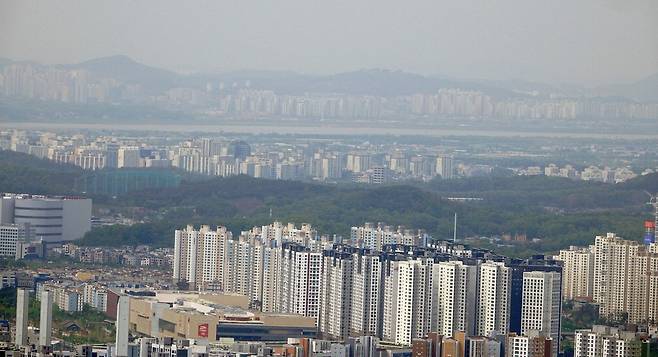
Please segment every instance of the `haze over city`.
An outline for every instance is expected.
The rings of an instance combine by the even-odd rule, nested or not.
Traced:
[[[73,63],[104,56],[123,54],[147,64],[180,71],[289,70],[312,74],[326,74],[368,68],[383,68],[462,78],[508,79],[576,83],[591,85],[633,82],[658,72],[658,3],[652,0],[511,1],[455,0],[401,2],[397,1],[322,1],[287,0],[274,2],[258,1],[207,1],[188,3],[173,1],[61,1],[55,2],[2,0],[0,4],[0,57],[49,63]]]

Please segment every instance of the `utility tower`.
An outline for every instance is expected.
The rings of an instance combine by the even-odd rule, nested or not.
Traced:
[[[646,191],[644,192],[649,196],[650,200],[646,203],[654,208],[654,230],[655,228],[654,237],[654,242],[658,242],[658,229],[655,229],[656,226],[658,226],[658,195],[654,195]]]

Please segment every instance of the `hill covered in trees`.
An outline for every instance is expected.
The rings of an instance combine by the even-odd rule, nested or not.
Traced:
[[[0,190],[3,192],[11,192],[41,194],[56,194],[65,195],[73,193],[74,180],[83,174],[83,170],[75,166],[58,164],[44,159],[40,159],[28,154],[10,151],[0,150]]]
[[[515,253],[527,254],[539,251],[553,251],[569,245],[589,243],[597,233],[615,232],[631,239],[640,239],[642,235],[642,221],[649,217],[650,211],[644,203],[646,198],[642,188],[573,181],[558,178],[540,177],[483,178],[381,186],[345,185],[335,186],[300,182],[263,180],[240,176],[225,178],[216,178],[201,182],[184,182],[180,187],[161,190],[148,190],[117,198],[111,203],[117,207],[138,207],[147,219],[147,223],[121,227],[107,227],[93,230],[82,241],[90,245],[151,244],[169,246],[173,240],[173,230],[189,224],[225,225],[236,233],[256,225],[267,224],[274,220],[311,223],[323,234],[334,234],[349,237],[349,227],[367,222],[385,222],[389,224],[425,229],[436,238],[448,238],[452,236],[452,219],[455,212],[459,215],[459,236],[492,236],[507,233],[523,233],[530,238],[539,237],[541,242],[515,247]],[[483,201],[461,202],[450,201],[449,197],[479,197]],[[658,180],[657,176],[642,178],[648,182]]]

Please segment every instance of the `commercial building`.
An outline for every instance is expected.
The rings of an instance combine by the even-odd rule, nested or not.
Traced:
[[[4,194],[0,202],[0,224],[29,224],[32,231],[34,239],[41,240],[45,242],[58,242],[78,239],[91,229],[91,219],[92,203],[91,199],[76,197],[52,196],[43,196],[23,194]]]
[[[231,339],[238,341],[284,342],[289,338],[315,337],[317,330],[315,319],[297,315],[264,313],[248,309],[248,297],[238,295],[218,294],[156,292],[155,296],[129,296],[130,318],[130,326],[134,327],[138,333],[153,337],[163,337],[195,339],[206,339],[210,341],[217,341],[221,339]]]

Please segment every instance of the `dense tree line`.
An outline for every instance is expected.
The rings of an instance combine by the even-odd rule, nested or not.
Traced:
[[[28,154],[10,151],[0,150],[0,190],[3,192],[13,192],[39,194],[60,194],[64,195],[73,193],[74,180],[83,173],[82,169],[71,165],[61,165],[44,159],[40,159]]]
[[[651,212],[643,205],[645,198],[641,191],[625,187],[542,177],[516,177],[504,179],[468,179],[410,185],[369,186],[353,185],[334,186],[286,181],[261,180],[242,176],[217,178],[201,182],[184,182],[180,187],[161,190],[143,191],[119,198],[113,203],[119,206],[139,206],[152,212],[155,219],[148,223],[127,227],[108,227],[95,230],[86,236],[83,242],[94,245],[113,245],[146,243],[168,246],[172,244],[174,229],[190,224],[226,225],[236,234],[255,225],[267,224],[274,220],[311,223],[323,234],[334,234],[349,237],[349,227],[367,222],[385,222],[389,224],[425,229],[436,238],[448,238],[452,236],[452,221],[454,211],[459,215],[459,236],[491,236],[506,233],[526,234],[530,238],[540,238],[540,243],[525,243],[511,249],[515,254],[530,254],[539,251],[553,251],[569,245],[590,243],[595,235],[615,232],[631,239],[640,239],[642,232],[642,222]],[[461,203],[445,200],[452,195],[483,197],[482,201]]]
[[[614,185],[549,177],[490,177],[434,181],[427,183],[414,182],[377,186],[343,184],[339,185],[256,179],[244,176],[216,178],[186,176],[179,187],[132,192],[115,198],[93,196],[95,207],[123,213],[139,211],[145,223],[128,226],[110,226],[93,229],[82,241],[86,245],[150,244],[169,247],[172,243],[174,229],[190,224],[225,225],[236,233],[256,225],[268,224],[273,220],[314,224],[321,234],[336,234],[348,238],[350,227],[368,222],[381,222],[426,230],[436,238],[452,238],[452,219],[455,212],[459,215],[458,236],[463,237],[493,236],[503,234],[526,234],[529,239],[540,238],[540,242],[519,244],[509,249],[516,254],[529,254],[539,251],[553,251],[569,245],[590,243],[595,235],[615,232],[627,238],[640,240],[642,235],[642,221],[651,215],[645,191],[658,192],[658,174],[652,174],[621,184]],[[72,194],[74,179],[84,173],[76,166],[57,164],[22,153],[0,151],[0,190],[6,192],[26,192],[44,194]],[[448,201],[447,197],[480,197],[483,201],[463,202]],[[489,246],[484,239],[480,244]]]

